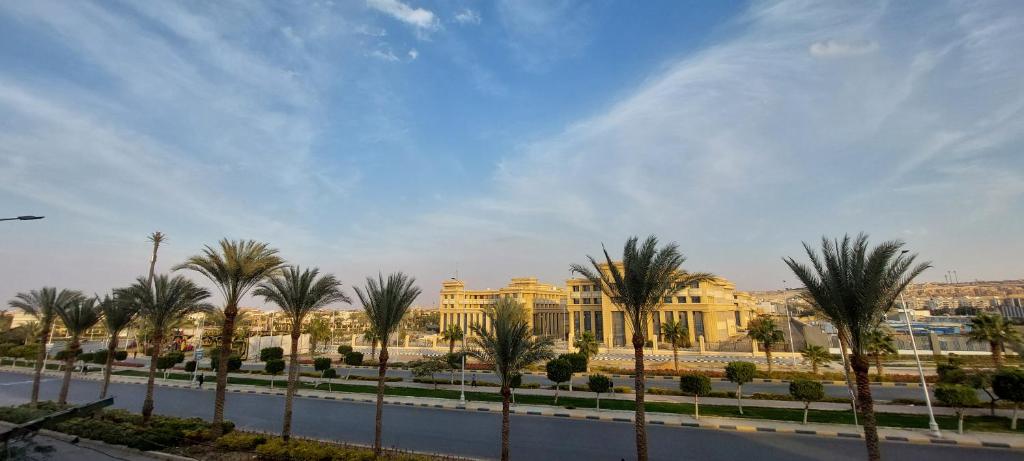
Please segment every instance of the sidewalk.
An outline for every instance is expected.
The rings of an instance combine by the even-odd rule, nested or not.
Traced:
[[[814,423],[804,424],[783,421],[718,417],[703,417],[698,420],[688,415],[647,412],[647,424],[746,432],[767,432],[832,437],[863,438],[860,427],[850,425]],[[1024,449],[1024,435],[992,432],[973,432],[961,435],[951,431],[943,431],[941,439],[930,438],[927,429],[879,428],[879,435],[883,440],[897,442],[1000,448]],[[569,409],[545,405],[514,404],[512,410],[514,414],[550,417],[558,417],[628,423],[633,422],[634,412],[617,410]],[[461,403],[457,400],[426,397],[384,396],[386,404],[469,411],[501,412],[501,402],[471,402]],[[366,403],[375,403],[376,396],[372,394],[352,393],[302,389],[297,392],[296,397]],[[284,387],[273,389],[258,386],[230,384],[228,392],[269,395],[285,395]],[[166,387],[193,388],[190,383],[175,380],[158,378],[157,385]],[[112,382],[132,384],[145,384],[146,378],[113,375]],[[75,379],[102,380],[101,373],[85,375],[76,374]],[[714,404],[713,400],[725,401],[728,405],[735,404],[734,399],[701,399],[705,405]],[[567,395],[582,396],[593,393],[563,392],[559,396]],[[798,402],[773,401],[773,403],[803,405]],[[517,390],[516,395],[523,395],[528,389]],[[212,386],[207,386],[202,391],[213,392]],[[649,396],[648,401],[656,401],[652,397],[668,397],[664,396]],[[245,374],[232,374],[241,377],[253,377]],[[51,376],[59,376],[54,372],[45,372]]]

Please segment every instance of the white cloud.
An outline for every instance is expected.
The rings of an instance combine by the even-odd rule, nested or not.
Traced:
[[[367,0],[367,5],[372,8],[388,15],[398,20],[413,26],[419,33],[425,33],[440,28],[440,24],[435,14],[427,9],[421,8],[414,8],[398,0]]]
[[[504,29],[509,35],[508,45],[514,57],[523,68],[532,72],[543,72],[559,61],[579,55],[591,41],[593,24],[591,8],[601,8],[601,5],[577,0],[500,0],[496,6],[499,20]]]
[[[390,62],[396,62],[400,60],[390,49],[377,49],[371,51],[367,53],[368,56],[385,61]]]
[[[830,39],[812,43],[809,47],[810,54],[817,57],[834,57],[857,56],[876,52],[878,49],[878,42],[871,40],[843,41]]]
[[[479,14],[475,11],[471,9],[467,8],[457,13],[454,17],[455,22],[462,24],[472,24],[476,25],[481,23],[481,18]]]
[[[410,49],[407,54],[411,61],[412,60],[416,60],[419,56],[419,52],[415,49]]]

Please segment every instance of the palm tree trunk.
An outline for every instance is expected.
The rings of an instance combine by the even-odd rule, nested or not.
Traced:
[[[812,361],[812,374],[817,375],[819,370],[819,367],[817,361]]]
[[[737,394],[736,392],[738,405],[739,414],[743,416],[742,397],[742,384],[738,384],[737,387]]]
[[[676,342],[673,342],[672,351],[673,351],[673,355],[674,371],[678,372],[678,348],[675,343]]]
[[[222,434],[224,417],[224,411],[228,373],[228,362],[231,352],[235,321],[237,314],[237,306],[229,305],[224,308],[224,321],[221,332],[221,344],[219,352],[219,359],[216,380],[213,425],[213,435],[218,436]]]
[[[284,415],[283,420],[282,437],[286,442],[290,437],[293,408],[293,401],[298,383],[299,362],[298,357],[299,331],[296,329],[291,336],[291,343],[290,360],[288,374],[288,382],[286,394]]]
[[[768,377],[771,378],[772,374],[772,353],[770,344],[766,344],[762,346],[765,350],[766,359],[767,363]]]
[[[845,379],[852,398],[851,403],[856,423],[856,415],[859,411],[859,406],[856,392],[854,384],[850,377],[851,375],[851,368],[848,354],[847,353],[848,348],[847,344],[846,335],[840,330],[839,334],[837,334],[840,344],[840,355],[843,363]]]
[[[449,341],[449,355],[450,355],[454,353],[455,341],[454,339],[453,339]]]
[[[995,368],[997,369],[1001,367],[1003,361],[1002,358],[1002,348],[1000,343],[992,341],[990,344],[991,353]]]
[[[869,371],[870,365],[866,358],[862,355],[854,353],[851,357],[851,364],[855,375],[857,387],[857,393],[861,416],[861,421],[864,427],[865,440],[869,461],[877,461],[881,459],[876,420],[873,408],[873,401],[871,393],[869,377]]]
[[[103,382],[101,388],[101,393],[99,398],[101,399],[105,398],[108,391],[114,358],[115,353],[118,343],[117,332],[113,332],[109,341],[107,350],[108,352],[105,362],[105,367],[103,377]]]
[[[39,398],[41,375],[46,359],[46,345],[49,340],[50,330],[52,323],[52,319],[42,325],[41,331],[39,335],[40,342],[35,365],[31,398],[31,404],[34,408],[37,404]]]
[[[509,451],[510,439],[510,389],[504,386],[501,391],[502,399],[502,418],[501,441],[501,461],[507,461],[510,459]]]
[[[375,420],[375,432],[374,453],[376,457],[380,458],[382,450],[382,422],[383,402],[385,386],[386,368],[388,358],[387,343],[382,341],[379,364],[377,394]]]
[[[159,354],[162,347],[162,334],[156,333],[152,339],[152,350],[145,397],[142,409],[143,425],[148,424],[153,412],[154,404],[154,395],[155,379]]]
[[[643,354],[644,340],[643,335],[635,332],[632,339],[634,348],[635,368],[635,434],[637,453],[637,461],[647,461],[647,443],[645,419],[645,408],[644,404],[645,390],[645,379]]]
[[[878,376],[878,381],[882,381],[883,372],[883,368],[881,356],[882,355],[879,354],[875,355],[876,369]]]
[[[76,358],[75,352],[79,346],[79,339],[77,335],[72,337],[71,343],[69,345],[67,357],[65,361],[65,369],[61,388],[58,399],[58,404],[62,405],[67,403],[67,397],[70,385],[72,371]]]

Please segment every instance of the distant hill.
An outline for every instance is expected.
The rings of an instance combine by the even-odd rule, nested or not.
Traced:
[[[1002,281],[979,281],[955,283],[941,283],[929,282],[913,284],[906,289],[905,294],[908,298],[996,297],[1024,296],[1024,280],[1006,280]],[[796,294],[797,289],[791,289],[787,291],[782,290],[760,291],[750,292],[753,297],[760,301],[776,302],[781,301]]]

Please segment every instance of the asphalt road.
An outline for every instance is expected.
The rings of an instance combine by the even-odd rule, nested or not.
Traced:
[[[863,441],[859,440],[783,434],[746,433],[650,425],[648,429],[650,459],[667,461],[685,458],[707,460],[755,459],[760,460],[862,460],[865,456]],[[500,414],[493,413],[388,405],[384,412],[385,444],[403,449],[442,453],[493,460],[499,453]],[[511,448],[513,459],[603,460],[632,459],[634,452],[632,424],[548,417],[512,415]],[[294,431],[296,435],[367,444],[372,443],[374,405],[368,404],[298,398],[295,403]],[[283,396],[228,393],[226,416],[241,427],[278,432],[283,409]],[[883,455],[889,459],[943,461],[970,458],[998,461],[1022,459],[1019,451],[894,443],[883,443]],[[156,413],[181,416],[212,417],[213,391],[156,387]],[[11,405],[26,402],[32,385],[28,375],[0,372],[0,404]],[[115,406],[138,412],[144,393],[143,385],[112,384]],[[92,401],[97,397],[99,382],[77,381],[72,384],[70,399],[74,402]],[[43,383],[42,398],[54,399],[59,389],[59,380],[49,379]]]

